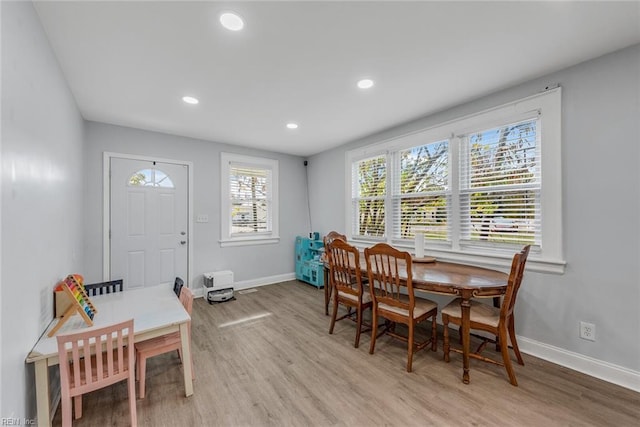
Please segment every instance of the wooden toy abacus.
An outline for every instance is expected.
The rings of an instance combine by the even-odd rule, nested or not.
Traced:
[[[92,327],[94,315],[98,312],[91,302],[84,288],[73,275],[69,275],[62,283],[62,288],[69,297],[71,301],[71,304],[58,321],[54,328],[47,334],[51,338],[76,311],[81,315],[87,325]]]

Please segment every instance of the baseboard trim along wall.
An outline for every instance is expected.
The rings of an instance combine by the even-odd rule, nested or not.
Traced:
[[[284,274],[243,281],[234,282],[233,287],[235,291],[268,285],[293,280],[295,280],[295,273],[288,273]],[[195,297],[204,297],[204,293],[202,285],[194,287],[196,289],[192,289]]]
[[[521,352],[525,353],[588,375],[635,391],[640,392],[640,372],[634,371],[611,363],[596,359],[520,336],[517,339]]]

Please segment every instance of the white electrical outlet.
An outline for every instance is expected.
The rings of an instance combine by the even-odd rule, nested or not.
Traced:
[[[580,324],[580,338],[587,340],[594,341],[595,341],[596,331],[596,329],[595,324],[590,323],[581,321]]]

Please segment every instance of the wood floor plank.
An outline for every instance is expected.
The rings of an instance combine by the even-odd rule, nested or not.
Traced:
[[[377,341],[375,355],[369,355],[370,334],[363,333],[359,349],[354,349],[355,323],[346,320],[338,322],[333,335],[328,335],[329,317],[324,315],[323,291],[297,281],[292,281],[258,288],[257,292],[236,295],[235,301],[212,305],[200,298],[193,303],[192,347],[195,369],[194,396],[184,398],[181,365],[176,352],[148,359],[146,398],[137,402],[139,426],[441,426],[457,425],[492,426],[637,426],[640,419],[640,394],[524,354],[525,366],[515,365],[519,386],[511,386],[503,368],[471,360],[471,384],[461,383],[462,356],[453,352],[450,363],[443,362],[441,341],[437,352],[424,350],[414,354],[413,373],[406,373],[406,345],[384,336]],[[73,426],[128,425],[127,388],[122,384],[84,396],[83,415]],[[56,427],[61,424],[60,409],[53,420]]]

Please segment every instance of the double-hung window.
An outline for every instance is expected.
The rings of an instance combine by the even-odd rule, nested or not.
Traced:
[[[538,117],[514,123],[508,123],[495,127],[478,131],[460,138],[460,244],[472,243],[511,244],[520,245],[529,244],[540,246],[542,238],[540,225],[541,219],[540,199],[541,189],[540,169],[541,161],[541,145],[539,129]]]
[[[278,241],[278,162],[274,160],[228,153],[221,153],[221,172],[222,188],[221,213],[222,225],[221,242],[222,246],[236,245],[273,243]]]
[[[418,234],[424,235],[426,252],[453,260],[478,262],[490,265],[508,266],[509,257],[524,245],[532,245],[532,262],[539,271],[563,272],[562,255],[560,141],[560,88],[413,133],[347,152],[347,165],[351,191],[347,196],[347,219],[350,224],[349,238],[366,245],[381,241],[411,250]]]

